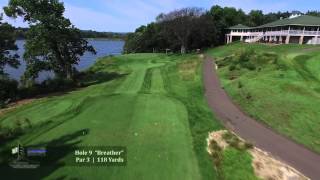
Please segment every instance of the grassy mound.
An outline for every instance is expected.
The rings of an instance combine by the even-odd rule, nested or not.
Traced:
[[[320,125],[319,121],[320,113],[320,109],[318,105],[320,104],[320,86],[319,82],[320,78],[320,52],[319,54],[320,47],[316,46],[285,45],[273,46],[257,44],[248,44],[236,43],[209,50],[208,53],[212,56],[216,58],[219,68],[218,72],[224,87],[233,100],[241,106],[247,113],[281,133],[314,150],[320,153]],[[247,63],[251,65],[256,68],[249,68]]]

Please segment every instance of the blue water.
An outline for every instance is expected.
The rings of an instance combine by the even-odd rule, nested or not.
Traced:
[[[124,41],[118,41],[99,39],[89,39],[88,41],[95,49],[97,53],[96,55],[90,54],[92,53],[87,53],[83,56],[82,56],[80,61],[78,65],[76,65],[76,66],[78,70],[82,70],[86,69],[95,63],[97,59],[98,58],[110,55],[119,55],[122,53],[124,45]],[[21,57],[19,59],[21,64],[18,69],[15,69],[7,66],[4,71],[9,74],[9,77],[14,79],[19,80],[23,74],[26,68],[26,64],[23,60],[24,47],[25,41],[23,40],[18,40],[16,43],[19,49],[16,53]],[[52,72],[41,72],[40,74],[39,72],[39,77],[36,81],[42,81],[48,78],[54,77]]]

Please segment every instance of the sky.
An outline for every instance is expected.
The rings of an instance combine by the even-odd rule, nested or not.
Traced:
[[[246,12],[248,12],[253,9],[259,9],[266,13],[270,12],[300,10],[298,11],[305,12],[308,10],[320,10],[320,4],[319,0],[61,0],[65,6],[65,17],[69,18],[74,25],[80,29],[85,30],[92,30],[108,32],[133,32],[138,26],[145,25],[155,20],[156,16],[163,12],[165,13],[177,9],[185,7],[200,7],[205,9],[209,9],[214,5],[226,6],[240,8]],[[27,27],[28,25],[20,19],[12,19],[4,16],[4,20],[17,27]],[[0,0],[0,6],[3,7],[8,3],[8,0]],[[3,11],[1,7],[0,12]]]

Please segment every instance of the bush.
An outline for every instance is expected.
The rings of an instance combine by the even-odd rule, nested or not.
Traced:
[[[17,81],[2,77],[1,79],[0,77],[0,107],[3,107],[7,105],[10,101],[15,100],[17,95],[18,90],[18,83]]]
[[[26,124],[28,128],[32,128],[32,126],[31,122],[28,118],[24,118],[24,123]]]
[[[239,51],[236,56],[237,58],[237,60],[240,64],[245,63],[253,59],[254,56],[256,56],[256,52],[252,49],[246,49]]]
[[[245,62],[247,63],[243,63],[242,66],[243,67],[251,71],[255,70],[256,68],[256,66],[251,62]]]
[[[12,138],[14,133],[13,133],[12,129],[5,127],[0,127],[0,139],[2,142],[8,139]]]
[[[39,84],[34,84],[33,86],[29,87],[23,87],[19,89],[19,98],[28,98],[43,94],[46,94],[56,92],[63,91],[71,89],[75,87],[77,87],[77,83],[75,81],[68,79],[59,78],[55,78],[53,79],[48,79]]]
[[[233,71],[236,70],[236,65],[233,64],[229,66],[229,71]]]
[[[246,142],[244,145],[246,149],[253,149],[253,147],[254,147],[252,143],[250,143]]]

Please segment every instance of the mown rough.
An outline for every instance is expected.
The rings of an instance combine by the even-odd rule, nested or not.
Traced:
[[[320,110],[319,106],[320,102],[320,86],[319,82],[320,78],[320,60],[319,46],[311,46],[287,45],[275,46],[255,44],[248,44],[237,43],[220,47],[207,51],[211,56],[215,57],[219,66],[219,75],[225,89],[235,102],[240,105],[243,110],[256,119],[261,121],[277,131],[314,150],[320,153],[320,125],[319,120],[320,114]],[[239,63],[240,57],[244,55],[242,52],[246,55],[243,62],[249,63],[257,68],[249,69]],[[235,64],[235,68],[229,68]],[[245,54],[250,51],[252,54]]]

